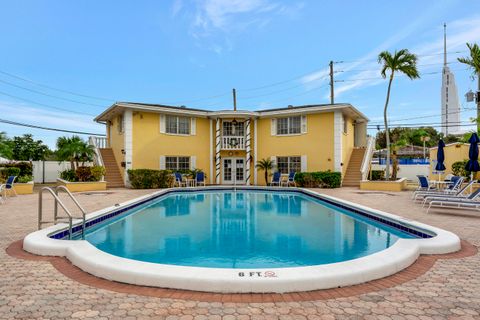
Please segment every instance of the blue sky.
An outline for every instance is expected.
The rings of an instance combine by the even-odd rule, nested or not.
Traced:
[[[379,77],[379,67],[375,60],[380,51],[407,48],[418,55],[422,79],[413,81],[400,77],[394,83],[389,113],[392,123],[439,123],[441,75],[442,60],[443,22],[447,22],[449,60],[456,77],[463,109],[462,120],[467,123],[473,113],[474,105],[465,101],[464,92],[476,88],[468,70],[455,59],[466,54],[465,42],[480,42],[480,2],[472,0],[404,1],[393,9],[390,1],[329,1],[223,0],[126,1],[33,1],[2,1],[0,13],[2,36],[0,43],[0,118],[9,120],[59,128],[103,133],[104,128],[91,120],[114,101],[132,101],[179,105],[215,110],[232,108],[231,89],[237,88],[238,108],[252,110],[264,108],[330,102],[327,74],[329,60],[345,62],[335,64],[335,79],[347,81],[336,83],[336,102],[349,102],[366,114],[375,125],[381,119],[387,83]],[[0,124],[0,131],[6,131],[9,136],[30,133],[52,146],[58,136],[63,134]]]

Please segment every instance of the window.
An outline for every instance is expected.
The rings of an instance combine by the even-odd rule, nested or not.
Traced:
[[[173,116],[167,115],[165,120],[166,124],[166,133],[175,134],[183,134],[187,135],[190,134],[190,119],[189,117],[185,117]]]
[[[277,121],[277,135],[296,134],[300,134],[301,132],[301,116],[293,116],[295,117],[282,118],[278,118]]]
[[[237,122],[235,126],[232,121],[226,121],[224,122],[223,123],[223,136],[244,136],[244,122]]]
[[[190,157],[185,157],[179,156],[181,157],[171,156],[166,156],[165,159],[165,169],[175,171],[189,170],[190,168]]]
[[[277,167],[279,172],[283,174],[287,174],[293,171],[296,172],[300,172],[301,170],[301,158],[300,156],[296,156],[286,157],[279,156],[278,158],[277,156]]]
[[[343,118],[343,133],[347,134],[348,132],[348,119],[344,117]]]
[[[117,118],[117,129],[118,133],[123,133],[124,131],[124,119],[122,115],[119,115]]]

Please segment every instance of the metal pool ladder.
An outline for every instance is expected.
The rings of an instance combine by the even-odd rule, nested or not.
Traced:
[[[69,226],[69,232],[68,239],[70,240],[72,237],[72,226],[73,216],[72,214],[58,196],[60,191],[64,191],[72,200],[80,210],[82,213],[82,239],[85,239],[85,227],[86,215],[87,213],[70,191],[64,186],[57,186],[54,188],[48,187],[44,187],[40,190],[39,194],[38,213],[38,230],[40,230],[43,224],[52,223],[56,224],[60,220],[68,220]],[[54,208],[54,221],[47,221],[43,220],[43,195],[44,191],[50,193],[53,197],[55,201]],[[67,215],[62,217],[58,215],[58,206],[59,204]]]

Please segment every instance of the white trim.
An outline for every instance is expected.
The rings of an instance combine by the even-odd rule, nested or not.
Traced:
[[[131,109],[127,109],[124,113],[124,125],[125,123],[124,132],[125,130],[124,139],[125,161],[125,171],[124,178],[125,186],[129,187],[130,183],[128,177],[127,170],[132,169],[133,167],[132,159],[133,155],[133,113]]]
[[[192,155],[194,156],[190,156],[190,170],[192,170],[196,169],[196,156]]]
[[[273,269],[275,277],[239,277],[241,269],[190,267],[150,263],[114,256],[98,249],[85,240],[58,240],[47,237],[48,235],[66,228],[67,224],[59,224],[28,234],[23,241],[23,250],[34,254],[48,256],[64,256],[81,269],[98,277],[120,282],[146,286],[215,292],[262,292],[285,292],[306,291],[349,286],[389,276],[404,269],[413,263],[420,254],[444,254],[458,251],[461,247],[459,237],[448,231],[333,197],[320,194],[310,190],[303,190],[303,192],[341,204],[365,210],[372,214],[396,221],[401,224],[421,229],[434,234],[433,238],[423,239],[400,239],[392,246],[384,250],[356,259],[335,263],[304,267],[279,268]],[[119,204],[87,215],[88,220],[146,200],[152,199],[172,190],[166,189]],[[271,269],[246,269],[250,272],[263,274]],[[276,187],[267,190],[299,190],[301,189]],[[211,187],[202,187],[194,190],[204,191]],[[255,190],[257,187],[243,187]],[[215,185],[215,189],[221,188]],[[266,190],[263,186],[260,190]]]
[[[307,157],[307,155],[302,155],[301,158],[301,172],[308,172]]]
[[[254,176],[254,185],[257,185],[258,183],[258,176],[256,167],[255,167],[258,160],[257,159],[257,120],[255,117],[254,122],[254,154],[253,158]]]
[[[306,134],[307,132],[307,117],[306,115],[302,115],[301,118],[301,132],[302,134]]]
[[[166,159],[165,155],[161,155],[159,161],[159,166],[160,170],[165,170],[166,168]]]
[[[196,135],[196,118],[192,117],[189,119],[191,119],[190,122],[191,120],[190,127],[190,135]]]
[[[209,119],[209,177],[210,183],[213,183],[214,179],[213,166],[213,155],[214,157],[213,150],[213,123],[212,125],[213,120],[211,119]]]
[[[159,118],[160,120],[160,133],[165,134],[166,132],[166,118],[164,114],[160,114]]]
[[[343,119],[343,115],[341,111],[335,111],[334,114],[334,171],[341,172],[342,172],[342,168],[341,164],[342,160],[342,142],[343,122],[342,124]]]
[[[276,118],[272,118],[271,121],[271,134],[272,136],[276,136],[277,134],[277,120]]]

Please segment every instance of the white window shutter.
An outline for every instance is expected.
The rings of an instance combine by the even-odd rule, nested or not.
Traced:
[[[191,121],[190,134],[192,135],[196,135],[196,118],[193,118],[192,116]]]
[[[196,169],[196,156],[191,156],[190,159],[190,170],[192,170]]]
[[[272,163],[273,167],[276,167],[277,163],[276,158],[276,156],[271,156],[270,159]]]
[[[272,136],[276,135],[277,131],[277,122],[275,118],[272,118],[271,121],[271,134]]]
[[[160,170],[164,170],[166,169],[166,165],[165,156],[160,156]]]
[[[166,122],[165,115],[161,114],[160,117],[160,133],[165,133],[166,131]]]
[[[302,155],[301,158],[301,172],[307,172],[308,168],[307,170],[307,155]]]
[[[305,116],[301,116],[301,133],[307,133],[307,116],[303,115]]]

